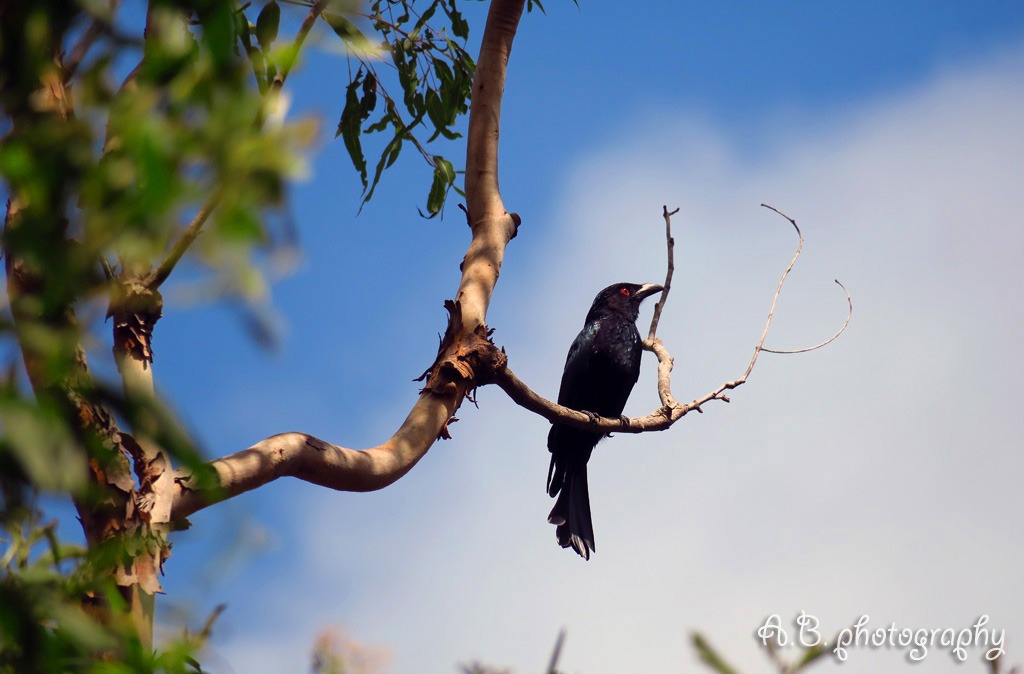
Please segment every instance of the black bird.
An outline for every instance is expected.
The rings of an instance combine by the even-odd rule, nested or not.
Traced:
[[[647,297],[663,290],[662,286],[654,284],[617,283],[599,291],[587,315],[584,326],[570,347],[561,381],[558,399],[560,405],[606,417],[620,417],[639,374],[642,353],[640,336],[636,327],[640,304]],[[587,480],[587,463],[595,446],[604,434],[557,424],[553,424],[548,436],[548,448],[552,455],[546,487],[551,498],[559,495],[547,519],[556,526],[556,538],[562,547],[570,547],[587,560],[595,547]]]

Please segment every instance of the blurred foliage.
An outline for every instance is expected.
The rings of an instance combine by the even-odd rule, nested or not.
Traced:
[[[126,619],[123,598],[108,575],[94,573],[90,556],[83,547],[58,541],[55,522],[43,522],[41,512],[34,506],[7,506],[2,512],[4,553],[0,557],[0,674],[68,673],[117,674],[156,672],[170,674],[199,672],[199,666],[192,655],[198,644],[183,638],[164,644],[160,653],[153,653],[142,646],[131,623]],[[115,607],[108,620],[97,620],[93,608],[100,605]]]
[[[187,251],[190,280],[201,279],[203,294],[259,306],[267,297],[265,268],[295,242],[287,207],[289,182],[307,171],[305,156],[318,134],[315,120],[287,120],[282,87],[298,65],[307,35],[341,44],[349,62],[347,97],[338,130],[362,181],[364,205],[404,145],[415,147],[430,169],[426,216],[438,214],[456,181],[453,163],[424,149],[436,139],[457,139],[456,121],[467,112],[474,63],[464,49],[469,27],[452,0],[378,1],[366,6],[347,0],[227,2],[216,0],[42,0],[0,3],[0,170],[8,203],[0,246],[8,280],[0,311],[0,672],[198,672],[194,657],[206,636],[165,641],[157,654],[142,645],[127,614],[124,589],[115,586],[111,572],[145,549],[146,530],[118,529],[118,518],[130,517],[139,486],[129,468],[139,444],[119,429],[128,428],[162,448],[177,467],[214,479],[197,448],[163,402],[128,398],[117,380],[95,375],[87,367],[89,358],[109,359],[108,317],[131,295],[150,299],[154,323],[160,312],[159,286]],[[94,519],[114,527],[108,540],[92,540],[88,549],[61,539],[39,504],[43,493],[71,499],[86,529]],[[370,177],[362,139],[366,134],[391,134]],[[349,652],[344,670],[326,649],[322,671],[363,671]],[[196,342],[217,346],[213,335]]]
[[[368,645],[355,640],[344,629],[332,627],[323,630],[316,638],[312,660],[312,671],[316,674],[376,674],[387,670],[390,654],[388,650]]]
[[[458,668],[459,674],[513,674],[513,670],[506,668],[497,668],[476,660],[468,663],[461,664]],[[545,674],[561,674],[561,670],[558,669],[558,665],[567,635],[567,631],[563,628],[559,633],[549,659],[549,664],[545,670]]]

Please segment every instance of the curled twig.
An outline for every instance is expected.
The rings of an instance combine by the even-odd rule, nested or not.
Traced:
[[[755,366],[759,353],[764,350],[763,346],[772,322],[776,305],[786,278],[794,266],[802,251],[804,240],[802,233],[794,219],[772,206],[762,203],[762,207],[770,209],[789,221],[796,231],[799,238],[798,246],[789,264],[782,274],[773,297],[764,329],[758,343],[755,348],[754,353],[743,376],[738,380],[738,384],[744,383]]]
[[[848,314],[843,324],[833,336],[826,340],[813,346],[799,349],[789,350],[780,350],[763,347],[761,350],[765,352],[779,354],[794,354],[803,353],[816,350],[827,345],[836,339],[844,332],[852,317],[852,298],[849,292],[843,284],[837,279],[833,280],[845,292],[848,303]]]

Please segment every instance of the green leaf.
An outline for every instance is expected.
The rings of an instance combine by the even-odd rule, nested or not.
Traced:
[[[396,135],[395,142],[388,147],[385,151],[387,158],[387,162],[385,168],[390,168],[396,161],[400,153],[402,145],[402,139],[401,135]]]
[[[86,557],[87,551],[85,547],[69,543],[58,543],[51,548],[41,553],[39,557],[33,561],[36,566],[49,566],[60,563],[61,561],[69,559],[81,559]]]
[[[461,137],[461,134],[451,131],[449,127],[455,122],[456,112],[453,108],[446,108],[435,91],[432,90],[428,92],[426,99],[426,111],[431,121],[435,128],[435,132],[428,140],[429,143],[436,139],[439,135],[443,135],[446,139],[453,140]]]
[[[454,75],[451,69],[444,60],[435,57],[433,64],[435,74],[441,82],[442,86],[454,82]]]
[[[434,158],[436,171],[440,171],[444,176],[446,183],[450,184],[454,183],[456,176],[456,172],[452,163],[438,154]]]
[[[812,647],[807,648],[801,658],[794,667],[792,671],[797,672],[827,653],[829,651],[820,643]],[[832,643],[836,643],[834,639]]]
[[[273,41],[277,38],[280,21],[280,7],[275,0],[271,0],[261,11],[258,16],[256,26],[256,36],[261,49],[265,52],[269,49]]]
[[[442,210],[449,190],[452,186],[456,175],[453,165],[439,154],[433,157],[434,170],[432,184],[428,194],[427,203],[427,219],[433,218]]]
[[[391,121],[390,112],[381,117],[381,119],[366,127],[365,132],[368,133],[375,133],[380,132],[391,126]]]
[[[384,169],[391,166],[397,158],[401,150],[402,142],[400,135],[397,133],[384,149],[375,169],[374,176],[369,188],[364,197],[360,209],[371,199]]]
[[[210,53],[217,68],[222,70],[230,67],[233,61],[232,48],[235,37],[235,21],[231,7],[228,3],[214,3],[208,12],[201,12],[203,31],[203,44]]]
[[[236,10],[234,14],[235,30],[240,41],[246,49],[251,48],[251,33],[249,21],[244,12],[240,10]]]
[[[0,424],[4,429],[4,437],[0,444],[0,462],[6,463],[9,456],[16,461],[27,476],[36,485],[46,490],[77,492],[86,485],[86,457],[80,446],[75,443],[66,421],[57,415],[56,411],[42,408],[16,396],[13,392],[0,396]]]
[[[400,83],[403,89],[405,105],[411,114],[415,115],[421,111],[416,105],[417,101],[416,97],[419,80],[416,68],[417,61],[414,54],[408,55],[405,45],[397,41],[392,50],[393,61],[396,67]]]
[[[355,168],[359,174],[364,190],[367,190],[367,171],[366,162],[361,143],[361,125],[376,105],[376,97],[375,86],[369,84],[375,80],[372,75],[368,75],[363,80],[363,71],[361,67],[346,89],[346,101],[335,137],[341,135],[346,148]],[[363,95],[361,99],[357,92],[362,87]]]
[[[372,73],[368,73],[363,83],[362,92],[363,96],[360,102],[360,113],[362,120],[366,120],[376,107],[377,99],[377,81],[376,76]]]
[[[468,38],[469,32],[469,25],[462,15],[457,9],[453,0],[450,7],[445,9],[451,21],[452,32],[455,36],[464,40]]]
[[[321,15],[339,37],[346,42],[355,42],[362,43],[366,41],[366,38],[353,22],[341,14],[325,12]]]
[[[256,214],[250,209],[237,204],[234,208],[224,209],[219,213],[216,221],[217,231],[220,235],[231,241],[242,243],[256,243],[261,242],[265,239],[263,226]]]
[[[693,644],[701,660],[713,670],[721,674],[737,674],[737,672],[723,660],[704,638],[700,633],[693,633],[692,638]]]
[[[428,219],[434,217],[439,213],[444,202],[446,192],[443,178],[435,171],[431,187],[428,194],[427,205]]]
[[[417,33],[422,29],[434,14],[441,0],[434,0],[420,15],[419,19],[418,19],[412,32]]]

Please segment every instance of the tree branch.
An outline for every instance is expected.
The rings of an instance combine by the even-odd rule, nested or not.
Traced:
[[[296,54],[296,58],[313,26],[321,15],[327,3],[327,0],[316,0],[310,7],[309,11],[301,24],[293,41]],[[270,89],[272,94],[276,94],[280,92],[290,72],[293,61],[283,64],[281,71],[277,73],[272,82]]]
[[[400,428],[383,444],[362,451],[342,447],[303,433],[287,433],[270,437],[245,450],[211,462],[217,485],[202,485],[201,477],[182,472],[177,474],[172,519],[180,520],[210,504],[259,487],[280,477],[290,476],[333,489],[345,491],[369,491],[386,487],[406,474],[425,454],[445,429],[468,392],[485,380],[489,373],[474,368],[470,350],[498,352],[486,337],[486,313],[508,243],[515,235],[520,218],[505,211],[497,185],[497,146],[501,99],[509,55],[525,0],[495,0],[491,3],[475,76],[468,133],[466,197],[474,235],[462,264],[462,276],[455,302],[450,303],[451,316],[442,349],[429,371],[428,383]]]
[[[145,282],[148,288],[155,291],[165,282],[177,264],[198,236],[212,212],[219,204],[222,195],[221,190],[217,189],[207,197],[206,201],[175,244],[165,260],[149,275]]]
[[[761,203],[762,207],[770,209],[789,221],[798,234],[799,242],[795,254],[781,276],[772,300],[765,326],[750,362],[743,376],[738,381],[738,385],[744,383],[751,372],[761,351],[771,325],[778,299],[785,281],[800,255],[804,241],[802,233],[794,220],[774,207],[767,204]]]
[[[848,304],[848,313],[844,322],[837,332],[828,339],[813,346],[791,350],[782,350],[763,347],[761,350],[765,352],[779,354],[796,354],[810,352],[821,348],[829,344],[840,336],[844,332],[852,317],[852,298],[844,285],[837,279],[833,280],[845,293]]]
[[[667,210],[667,206],[663,206],[663,215],[665,222],[666,229],[667,255],[667,268],[666,277],[660,297],[655,307],[649,332],[648,339],[652,340],[656,337],[656,332],[661,315],[671,288],[671,283],[674,272],[674,239],[671,233],[671,216],[679,212],[679,207],[670,212]]]
[[[507,66],[517,28],[524,6],[524,0],[495,0],[490,6],[474,78],[469,115],[465,188],[469,223],[473,231],[473,239],[463,263],[464,272],[456,299],[462,306],[464,327],[470,331],[485,323],[486,311],[501,268],[505,243],[514,237],[521,221],[517,215],[507,213],[501,199],[498,181],[498,144],[500,132],[500,113]]]
[[[95,42],[109,27],[109,23],[105,20],[98,18],[94,18],[73,46],[67,58],[63,59],[62,68],[63,72],[62,77],[65,84],[69,82]]]
[[[177,471],[173,518],[176,522],[205,507],[257,488],[279,478],[289,476],[335,490],[361,492],[377,490],[388,486],[406,474],[427,451],[456,409],[456,396],[442,396],[424,393],[399,429],[386,443],[362,451],[339,446],[301,432],[293,432],[272,436],[240,452],[215,460],[208,465],[215,471],[218,484],[212,487],[200,487],[194,476],[186,471]]]
[[[799,237],[798,247],[780,279],[773,297],[766,323],[748,366],[740,378],[725,382],[713,391],[686,404],[676,402],[671,391],[671,374],[673,359],[659,338],[650,338],[641,343],[644,349],[655,353],[659,361],[657,387],[662,407],[644,417],[630,418],[625,417],[613,418],[599,417],[559,405],[535,393],[506,366],[497,369],[493,381],[507,393],[514,402],[552,422],[593,431],[629,433],[638,433],[665,430],[691,411],[703,412],[701,406],[713,400],[731,401],[725,392],[744,384],[753,370],[761,351],[778,352],[766,349],[763,345],[770,328],[778,299],[785,281],[802,251],[803,237],[794,220],[770,205],[762,204],[788,220],[793,226]],[[663,206],[663,213],[666,220],[666,235],[669,252],[669,268],[665,288],[670,282],[673,269],[672,254],[673,241],[668,218],[677,211],[668,212]],[[797,353],[820,348],[837,338],[845,329],[852,315],[852,301],[847,293],[850,309],[846,322],[833,337],[819,345],[797,351],[778,353]],[[652,321],[651,335],[656,327],[656,321]]]

